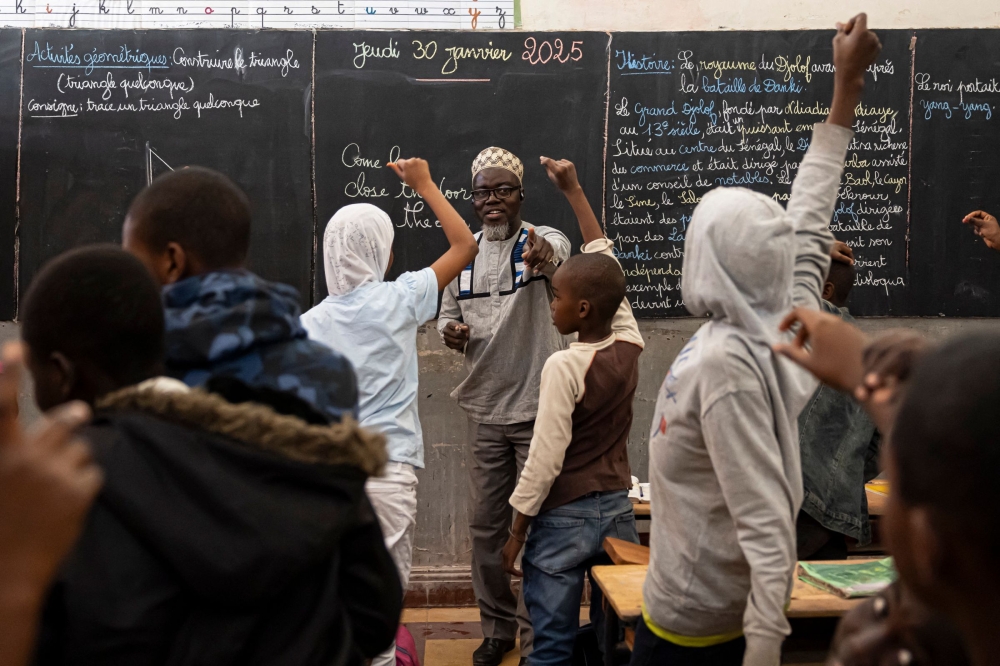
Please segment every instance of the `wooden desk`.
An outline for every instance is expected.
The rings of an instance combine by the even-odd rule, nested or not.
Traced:
[[[650,547],[611,537],[606,537],[603,542],[603,549],[610,558],[614,565],[648,565],[650,560]]]
[[[621,565],[619,566],[599,566],[592,569],[594,579],[600,587],[605,597],[621,620],[631,621],[641,617],[642,587],[648,566],[642,565]],[[854,599],[846,600],[805,583],[796,577],[789,606],[786,611],[786,617],[794,618],[841,617],[864,599]]]
[[[866,493],[870,516],[880,516],[884,515],[886,506],[888,499],[888,495],[876,492],[866,489]]]
[[[633,505],[633,509],[634,513],[637,518],[650,518],[650,505],[648,502],[646,503],[639,502],[633,499],[632,501]]]
[[[648,567],[647,565],[594,566],[592,570],[593,581],[597,583],[603,593],[606,609],[610,606],[605,623],[605,645],[615,645],[618,636],[619,621],[630,622],[640,619],[642,612],[642,589]],[[796,577],[786,616],[792,618],[840,617],[865,600],[861,599],[847,600],[809,585]],[[605,664],[612,664],[607,658],[613,655],[613,650],[607,649]]]

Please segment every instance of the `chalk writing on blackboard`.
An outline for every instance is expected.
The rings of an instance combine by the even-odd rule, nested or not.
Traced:
[[[187,49],[179,46],[165,52],[148,52],[125,42],[103,48],[80,49],[71,40],[55,46],[46,41],[34,41],[26,47],[25,64],[29,68],[55,70],[53,92],[60,97],[49,99],[30,98],[25,106],[31,118],[73,119],[85,114],[149,113],[158,114],[166,113],[176,120],[188,115],[201,118],[208,113],[231,112],[239,119],[261,106],[261,100],[255,96],[224,95],[211,91],[199,91],[190,72],[200,70],[232,70],[244,73],[266,70],[283,79],[303,65],[293,49],[270,53],[237,47],[226,51],[210,48]]]
[[[155,178],[162,170],[165,166],[166,171],[174,171],[173,167],[169,164],[152,148],[151,144],[147,141],[145,145],[146,159],[146,179],[147,185],[152,183]]]
[[[828,115],[833,69],[829,51],[797,52],[793,50],[765,53],[741,53],[722,44],[715,53],[703,40],[677,38],[656,44],[627,44],[612,51],[605,220],[610,239],[629,279],[628,291],[632,307],[642,315],[684,314],[681,284],[684,240],[694,207],[708,190],[720,186],[747,187],[787,205],[797,168],[810,144],[812,126]],[[853,247],[858,260],[856,286],[886,291],[905,286],[905,216],[907,203],[909,152],[905,97],[900,94],[897,105],[863,102],[856,108],[855,136],[849,148],[840,197],[830,225],[835,235]],[[893,61],[884,57],[868,71],[871,79],[896,77]],[[908,82],[902,73],[900,83],[904,90]]]

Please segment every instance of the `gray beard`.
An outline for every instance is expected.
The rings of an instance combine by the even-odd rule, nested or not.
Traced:
[[[483,237],[488,241],[502,241],[507,239],[510,235],[511,225],[507,224],[500,224],[492,225],[484,222],[482,225]]]

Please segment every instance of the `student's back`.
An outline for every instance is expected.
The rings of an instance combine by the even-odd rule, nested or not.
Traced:
[[[118,249],[97,247],[70,252],[47,265],[34,280],[22,307],[22,331],[41,409],[79,398],[97,409],[85,434],[104,473],[104,485],[78,542],[57,580],[47,605],[38,664],[360,664],[390,643],[401,607],[401,589],[363,489],[366,478],[379,470],[385,459],[381,440],[350,424],[326,425],[326,418],[292,397],[243,386],[242,395],[252,400],[238,405],[157,375],[162,364],[163,322],[158,290],[140,261]],[[287,410],[306,415],[315,426],[269,408],[272,399]]]
[[[418,272],[407,274],[394,281],[363,286],[344,296],[329,296],[319,305],[303,315],[302,323],[313,339],[321,340],[351,360],[357,374],[360,422],[379,431],[391,441],[409,440],[394,454],[402,461],[423,468],[422,434],[417,409],[417,359],[416,328],[436,315],[438,293],[434,273],[427,268]]]
[[[164,378],[159,384],[131,387],[97,402],[94,423],[83,431],[107,479],[85,529],[56,582],[37,663],[94,665],[215,664],[361,664],[394,637],[402,590],[363,489],[368,474],[376,470],[381,454],[376,444],[354,430],[313,427],[255,404],[232,405],[216,396],[169,386]],[[307,441],[316,452],[304,455],[290,447]]]
[[[417,407],[418,370],[416,333],[418,326],[435,317],[438,298],[438,279],[432,267],[406,273],[391,282],[383,280],[392,250],[392,223],[384,212],[369,204],[357,204],[340,209],[328,224],[324,240],[324,258],[329,296],[302,316],[302,323],[312,339],[327,345],[351,360],[356,370],[359,390],[359,420],[365,426],[376,430],[386,436],[391,460],[423,468],[423,442]],[[350,239],[379,236],[380,241],[372,244],[371,267],[357,255]]]
[[[686,239],[683,290],[686,305],[693,314],[712,313],[712,319],[700,328],[678,355],[660,389],[650,443],[650,473],[654,521],[650,570],[644,588],[645,602],[655,623],[682,637],[712,636],[738,638],[749,596],[759,607],[748,615],[747,630],[758,629],[780,645],[783,618],[782,605],[787,598],[795,555],[794,519],[803,499],[796,418],[817,386],[812,376],[774,355],[771,350],[783,314],[795,303],[817,307],[831,240],[824,217],[832,211],[840,175],[839,165],[817,167],[817,153],[823,150],[841,160],[851,132],[817,124],[812,145],[795,182],[789,213],[762,195],[739,189],[718,189],[707,194],[697,208]],[[792,219],[801,190],[819,185],[825,196],[809,200],[811,220]],[[758,560],[771,538],[778,538],[787,546],[781,555]],[[794,266],[797,250],[803,258]]]
[[[424,467],[423,440],[417,405],[418,382],[417,328],[436,314],[438,292],[475,258],[478,248],[469,228],[433,182],[427,161],[411,157],[388,165],[432,208],[451,247],[429,267],[413,272],[405,272],[392,282],[384,280],[393,260],[393,223],[387,214],[372,204],[353,204],[340,209],[327,224],[323,240],[323,264],[329,296],[301,318],[311,337],[349,357],[358,369],[360,423],[384,435],[389,462],[380,477],[370,479],[366,487],[371,503],[380,521],[386,545],[395,562],[404,588],[409,580],[417,507],[415,469]],[[389,666],[396,663],[396,651],[393,646],[373,660],[373,666]]]
[[[764,195],[740,188],[720,188],[707,193],[695,209],[686,235],[682,287],[685,306],[693,315],[711,317],[679,353],[661,387],[652,425],[649,466],[653,509],[650,569],[643,588],[644,618],[637,632],[633,664],[669,660],[673,663],[779,664],[782,639],[791,631],[783,611],[791,590],[796,559],[795,519],[803,498],[797,418],[816,387],[813,376],[773,352],[772,346],[785,338],[778,327],[793,306],[818,309],[834,240],[829,228],[865,71],[881,46],[867,28],[864,14],[839,27],[833,50],[838,74],[827,122],[815,124],[809,149],[798,169],[787,210]]]
[[[234,378],[254,387],[292,393],[321,412],[329,421],[338,422],[344,414],[357,416],[357,388],[352,368],[344,358],[323,345],[308,340],[300,322],[299,294],[290,286],[265,281],[244,268],[249,248],[251,219],[250,204],[245,194],[223,175],[205,168],[191,167],[161,175],[132,201],[123,229],[123,247],[141,259],[162,287],[166,315],[167,371],[191,386],[201,385],[214,377]]]
[[[339,421],[343,415],[356,416],[357,387],[351,363],[328,347],[308,339],[306,329],[301,325],[297,291],[290,286],[269,282],[246,270],[224,269],[190,277],[164,287],[163,297],[166,325],[166,367],[168,374],[191,386],[201,386],[214,377],[232,377],[250,385],[288,392],[311,404],[331,421]]]

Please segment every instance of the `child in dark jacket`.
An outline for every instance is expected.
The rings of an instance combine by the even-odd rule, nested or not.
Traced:
[[[163,316],[157,287],[141,262],[118,248],[97,246],[72,251],[53,260],[35,277],[22,306],[22,333],[39,406],[44,410],[75,399],[94,407],[94,421],[83,431],[104,474],[104,485],[77,544],[57,578],[48,601],[37,659],[38,664],[150,665],[157,664],[235,665],[242,664],[360,665],[389,645],[394,637],[401,609],[402,589],[364,490],[364,481],[384,464],[384,442],[353,424],[326,425],[325,417],[306,406],[294,408],[314,423],[279,414],[266,404],[271,394],[244,387],[251,400],[238,405],[161,375],[164,342]]]
[[[299,293],[288,285],[266,281],[245,268],[249,246],[251,219],[249,201],[244,193],[224,175],[205,168],[191,167],[161,175],[139,194],[129,208],[123,228],[123,247],[142,260],[161,286],[166,318],[166,372],[190,386],[202,386],[212,379],[234,379],[249,386],[291,393],[312,406],[332,422],[339,422],[344,414],[357,418],[358,393],[354,370],[344,357],[323,344],[309,340],[300,320]]]

